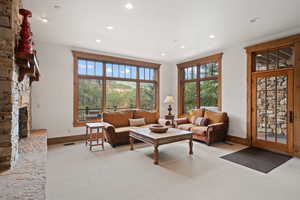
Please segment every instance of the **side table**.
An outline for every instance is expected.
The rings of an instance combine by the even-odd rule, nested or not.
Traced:
[[[103,128],[104,128],[106,123],[102,122],[97,122],[99,123],[86,123],[86,145],[89,145],[91,151],[93,146],[97,146],[101,145],[103,150],[104,150],[104,135]],[[96,130],[96,132],[94,134],[93,131],[95,128]],[[99,143],[99,141],[101,138],[101,143]],[[93,144],[93,142],[96,142],[96,144]],[[101,128],[101,132],[100,130]]]
[[[165,120],[170,122],[170,124],[173,128],[175,125],[174,123],[175,115],[165,115]]]

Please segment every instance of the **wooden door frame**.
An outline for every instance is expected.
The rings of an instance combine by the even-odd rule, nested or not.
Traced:
[[[288,91],[287,90],[288,106],[287,110],[288,114],[292,109],[293,111],[293,89],[294,83],[293,85],[294,73],[294,68],[284,68],[282,69],[268,71],[256,72],[252,73],[252,90],[251,88],[252,96],[252,108],[255,108],[256,100],[257,100],[256,96],[257,92],[255,88],[256,88],[257,85],[255,79],[261,77],[267,77],[282,76],[283,75],[288,77],[287,83]],[[290,123],[290,116],[288,116],[288,131],[287,144],[276,143],[268,141],[257,140],[255,137],[257,136],[257,132],[255,130],[257,125],[256,122],[256,109],[253,109],[251,115],[252,119],[252,134],[251,132],[252,140],[252,145],[255,146],[279,151],[289,153],[293,151],[293,123]]]
[[[300,40],[300,34],[294,35],[278,39],[249,46],[245,48],[247,56],[247,143],[250,147],[252,144],[252,87],[252,74],[254,63],[254,56],[253,56],[255,52],[270,50],[275,49],[282,47],[289,46],[294,46],[295,61],[294,84],[294,89],[293,93],[294,95],[294,99],[300,98]],[[300,100],[298,101],[294,100],[294,133],[300,130],[300,111],[298,111],[300,108]],[[300,145],[299,150],[295,150],[295,146],[289,153],[300,156]]]

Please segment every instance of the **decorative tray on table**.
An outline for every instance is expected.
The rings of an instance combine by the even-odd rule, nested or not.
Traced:
[[[152,132],[157,133],[166,133],[168,129],[168,127],[167,126],[159,125],[154,125],[149,128]]]

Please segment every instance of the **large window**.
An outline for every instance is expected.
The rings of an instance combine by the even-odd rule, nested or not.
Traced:
[[[211,56],[179,64],[178,63],[179,76],[178,89],[179,87],[178,97],[179,101],[178,106],[179,115],[185,113],[189,110],[195,108],[204,107],[212,109],[221,109],[221,62],[222,54],[218,54]]]
[[[159,64],[145,62],[126,59],[73,51],[74,61],[74,126],[80,126],[89,121],[99,121],[103,111],[115,111],[133,108],[139,108],[149,110],[159,110],[158,102]]]
[[[136,108],[136,82],[130,81],[124,81],[108,80],[106,83],[106,110],[112,111],[117,110],[132,108]]]

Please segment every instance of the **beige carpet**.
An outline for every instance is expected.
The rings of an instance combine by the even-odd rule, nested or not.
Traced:
[[[47,200],[54,200],[124,200],[197,200],[201,199],[206,200],[265,200],[269,199],[276,200],[288,199],[293,200],[299,200],[300,159],[294,158],[266,175],[242,166],[224,160],[218,157],[246,147],[238,145],[219,144],[209,147],[202,143],[194,142],[194,155],[189,157],[187,141],[160,147],[160,166],[153,165],[152,154],[153,148],[140,143],[134,151],[129,151],[129,146],[124,146],[113,149],[107,143],[105,151],[90,152],[82,142],[72,146],[54,145],[48,148],[47,185]]]

